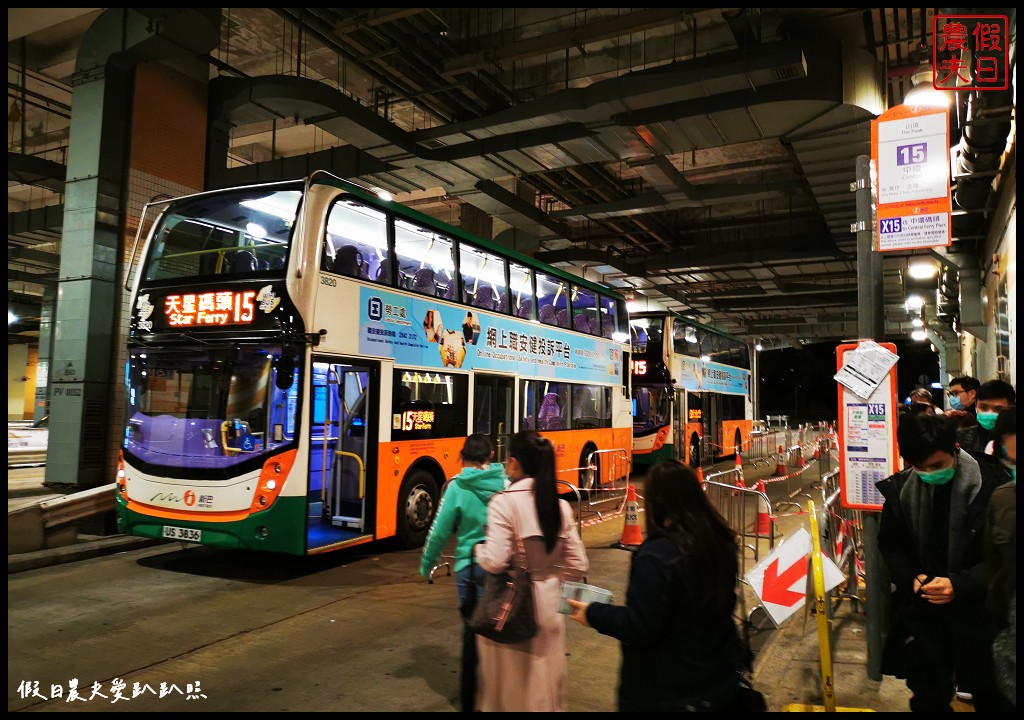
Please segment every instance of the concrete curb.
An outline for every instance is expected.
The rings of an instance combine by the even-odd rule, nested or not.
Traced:
[[[59,547],[40,550],[8,556],[8,570],[9,574],[108,555],[166,543],[164,539],[143,538],[120,535],[115,535]]]

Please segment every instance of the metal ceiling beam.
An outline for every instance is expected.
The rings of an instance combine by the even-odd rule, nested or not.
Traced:
[[[597,41],[615,38],[627,34],[676,22],[684,21],[690,14],[677,8],[642,10],[515,42],[494,44],[487,49],[449,58],[444,63],[444,73],[453,75],[468,72],[490,64],[499,64],[504,61],[519,60],[571,48],[578,48]]]

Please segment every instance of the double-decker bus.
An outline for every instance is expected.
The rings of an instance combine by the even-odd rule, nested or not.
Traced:
[[[615,292],[466,233],[320,171],[303,180],[213,191],[150,204],[145,213],[156,212],[134,278],[125,378],[126,414],[116,492],[119,529],[127,534],[302,555],[318,553],[394,536],[407,548],[421,545],[433,520],[445,480],[460,471],[459,451],[468,432],[488,433],[503,461],[509,435],[533,427],[554,442],[560,475],[571,484],[607,484],[610,473],[583,469],[594,452],[631,451],[629,329],[624,299]]]
[[[668,458],[680,459],[694,467],[741,450],[749,444],[752,422],[751,376],[749,348],[742,340],[671,312],[634,312],[630,318],[632,350],[632,381],[634,408],[633,466],[642,466]]]

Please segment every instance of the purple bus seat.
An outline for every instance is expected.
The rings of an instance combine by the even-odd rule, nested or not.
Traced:
[[[614,333],[614,324],[612,318],[604,314],[601,321],[601,333],[603,337],[611,339]]]
[[[568,311],[565,307],[557,311],[556,318],[557,325],[562,328],[569,328],[570,324],[568,313]]]
[[[554,306],[549,304],[549,305],[540,306],[538,319],[542,323],[550,325],[557,325],[557,315]]]
[[[516,314],[518,317],[525,318],[530,318],[532,313],[533,303],[531,299],[527,298],[522,300],[517,309]]]
[[[433,269],[429,268],[421,268],[414,273],[410,286],[410,290],[434,296],[436,295],[437,289],[434,280],[435,275]]]
[[[590,318],[583,313],[576,313],[573,318],[573,328],[577,331],[590,334],[591,330]]]
[[[475,294],[473,305],[479,308],[489,310],[493,310],[495,306],[493,293],[489,286],[488,288],[478,288],[476,295]]]
[[[538,429],[543,430],[548,430],[563,429],[564,423],[561,414],[561,409],[558,403],[556,392],[545,394],[537,415]]]

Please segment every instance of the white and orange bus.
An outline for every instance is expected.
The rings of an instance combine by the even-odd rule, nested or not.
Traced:
[[[634,408],[633,465],[638,468],[668,458],[680,459],[694,467],[737,452],[749,446],[752,418],[750,357],[748,345],[736,337],[668,311],[633,313],[630,319],[632,347],[632,381]]]
[[[214,191],[151,204],[146,212],[156,212],[135,277],[125,385],[126,416],[116,495],[120,531],[128,534],[302,555],[318,553],[394,536],[407,548],[421,545],[434,517],[445,480],[460,471],[459,451],[468,432],[487,432],[502,459],[510,434],[531,427],[553,440],[561,479],[607,484],[609,473],[577,472],[596,451],[631,451],[629,328],[624,299],[615,292],[466,233],[322,172],[303,180]]]

